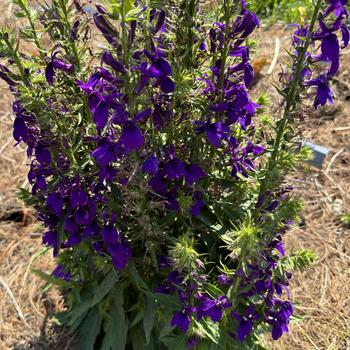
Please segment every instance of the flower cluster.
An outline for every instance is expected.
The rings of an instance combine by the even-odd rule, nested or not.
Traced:
[[[317,52],[313,52],[309,49],[305,54],[305,63],[304,68],[301,73],[301,82],[305,88],[312,87],[316,89],[316,94],[314,102],[314,107],[323,106],[328,102],[332,104],[334,95],[328,83],[329,80],[338,72],[340,64],[340,49],[348,46],[350,38],[350,32],[347,25],[347,21],[349,14],[346,7],[347,1],[340,1],[330,1],[329,5],[318,18],[319,28],[311,33],[309,33],[309,26],[298,27],[293,36],[293,45],[297,51],[305,45],[305,38],[309,36],[313,44],[312,47],[316,48]],[[341,44],[339,43],[338,32],[341,36]]]
[[[234,345],[254,347],[257,329],[267,329],[276,340],[286,331],[293,311],[289,296],[288,283],[293,267],[283,249],[282,238],[301,208],[292,198],[291,189],[282,184],[284,175],[291,167],[279,156],[289,147],[288,138],[283,137],[288,120],[284,118],[276,125],[277,135],[257,120],[263,110],[264,98],[254,100],[249,93],[255,75],[250,60],[252,41],[248,38],[259,25],[259,18],[250,11],[245,0],[221,2],[219,18],[209,22],[199,0],[183,1],[165,1],[162,10],[157,2],[123,0],[106,7],[99,5],[92,11],[75,0],[70,7],[63,1],[54,2],[38,17],[54,48],[49,52],[36,34],[32,39],[38,50],[38,56],[28,63],[8,33],[1,33],[0,57],[8,57],[8,66],[0,63],[0,77],[8,83],[14,95],[14,139],[27,145],[30,191],[22,192],[23,198],[36,208],[39,220],[44,224],[43,244],[51,246],[59,264],[52,275],[68,288],[75,288],[67,314],[68,324],[90,324],[89,317],[99,317],[97,334],[105,345],[112,339],[121,350],[139,338],[142,345],[159,342],[172,349],[177,341],[193,348],[209,342],[219,343],[226,349]],[[332,1],[321,13],[319,0],[313,17],[319,16],[319,26],[299,26],[293,36],[295,62],[286,87],[286,115],[292,112],[299,98],[299,88],[317,87],[315,107],[332,101],[332,93],[326,81],[339,70],[339,51],[338,32],[342,33],[343,47],[349,44],[349,32],[344,22],[348,15],[344,1]],[[89,42],[90,24],[96,27],[103,46],[96,47]],[[121,334],[116,340],[111,321],[118,322]],[[83,315],[76,310],[74,303],[90,306]],[[316,55],[310,48],[316,48],[319,41],[321,53]],[[144,329],[139,333],[139,322],[144,316]],[[17,0],[25,10],[27,5]]]

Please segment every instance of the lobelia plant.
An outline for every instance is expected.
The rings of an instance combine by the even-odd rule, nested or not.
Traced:
[[[259,335],[270,331],[273,339],[278,339],[288,328],[293,312],[288,285],[293,271],[307,267],[316,258],[313,252],[304,249],[286,256],[282,241],[283,235],[297,219],[303,205],[284,181],[286,174],[308,155],[308,150],[300,149],[297,128],[301,105],[314,96],[314,108],[332,101],[333,94],[327,81],[339,70],[339,50],[349,44],[347,0],[314,1],[310,24],[295,25],[288,69],[280,74],[279,91],[284,100],[281,115],[271,119],[264,110],[269,98],[263,93],[254,102],[248,90],[253,80],[250,52],[255,45],[250,36],[259,25],[259,18],[248,9],[245,1],[220,1],[215,14],[203,11],[198,0],[146,1],[110,0],[94,9],[77,1],[55,0],[32,7],[24,0],[14,0],[17,17],[26,18],[28,25],[15,32],[5,28],[1,31],[0,52],[3,62],[0,66],[0,77],[7,82],[14,96],[14,139],[28,146],[30,192],[21,188],[20,196],[37,210],[38,218],[44,225],[43,244],[52,247],[58,265],[51,275],[34,270],[49,283],[59,285],[64,292],[68,310],[56,316],[59,322],[78,332],[77,349],[261,349]],[[34,43],[36,54],[30,56],[20,48],[18,38]]]

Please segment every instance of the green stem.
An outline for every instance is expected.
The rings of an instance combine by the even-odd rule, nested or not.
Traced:
[[[11,52],[11,55],[17,66],[23,81],[27,82],[27,79],[24,72],[24,68],[22,64],[21,60],[16,49],[14,49],[11,43],[8,38],[7,34],[3,34],[3,39],[6,44],[8,48]]]
[[[224,36],[225,36],[224,42],[224,46],[221,57],[221,64],[220,75],[218,85],[218,90],[221,96],[223,95],[222,86],[224,81],[225,73],[226,60],[227,60],[230,43],[229,33],[230,29],[230,17],[231,19],[230,10],[230,6],[226,4],[228,3],[224,0],[225,20],[225,32]]]
[[[38,37],[37,34],[33,20],[33,19],[27,6],[26,7],[24,3],[23,5],[23,9],[25,12],[29,22],[33,36],[34,40],[34,42],[39,52],[40,57],[44,62],[45,58],[45,52],[42,47]]]
[[[130,113],[131,116],[133,116],[135,111],[134,100],[134,94],[132,90],[129,72],[128,71],[130,64],[130,52],[129,48],[128,41],[126,26],[126,22],[125,17],[126,19],[125,6],[125,0],[122,0],[122,19],[121,23],[122,33],[122,42],[123,48],[124,62],[126,63],[127,71],[125,74],[126,89],[126,93],[128,97]]]

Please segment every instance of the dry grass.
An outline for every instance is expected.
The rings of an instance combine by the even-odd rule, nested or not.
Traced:
[[[307,317],[303,322],[291,325],[291,332],[276,343],[265,340],[270,348],[282,350],[309,349],[350,350],[350,229],[340,223],[340,214],[350,211],[349,182],[350,148],[349,140],[350,134],[349,104],[350,92],[350,70],[343,64],[344,68],[335,85],[338,97],[335,107],[323,109],[321,113],[308,116],[304,123],[304,136],[319,144],[328,147],[332,151],[322,170],[310,169],[294,173],[289,180],[305,200],[304,226],[292,230],[287,236],[287,244],[289,251],[302,247],[312,248],[318,252],[319,259],[313,268],[302,274],[296,274],[291,285],[292,295],[296,305],[296,312]],[[22,222],[0,222],[0,349],[35,349],[46,350],[69,349],[71,338],[54,328],[50,317],[54,312],[63,308],[63,300],[57,291],[53,290],[43,294],[41,290],[43,283],[29,271],[30,266],[49,271],[54,267],[50,253],[33,260],[33,256],[41,250],[40,229],[35,222],[30,212],[24,211]],[[4,210],[15,203],[15,189],[26,183],[26,160],[23,149],[19,146],[15,147],[12,138],[12,115],[10,111],[11,99],[4,86],[0,85],[1,96],[0,107],[0,209]],[[289,38],[276,26],[267,30],[263,30],[263,41],[259,44],[258,55],[259,59],[254,63],[264,77],[272,59],[275,37],[279,37],[285,48]],[[256,88],[271,91],[272,77],[259,80]],[[0,0],[0,12],[6,14],[6,0]],[[283,58],[283,53],[274,71],[279,71],[279,64]],[[343,59],[344,64],[349,56],[349,51]],[[0,23],[6,21],[6,16],[2,16]],[[337,158],[331,158],[338,152]]]

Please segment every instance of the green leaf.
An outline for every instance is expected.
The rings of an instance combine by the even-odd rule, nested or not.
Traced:
[[[129,276],[132,282],[139,290],[144,291],[149,291],[148,285],[144,282],[139,273],[135,265],[135,262],[132,260],[130,260],[127,267],[127,270],[129,274]]]
[[[143,308],[141,309],[140,309],[138,313],[136,315],[132,322],[131,321],[130,328],[131,328],[139,323],[143,318],[145,313],[145,309]]]
[[[120,285],[115,289],[111,295],[113,299],[111,308],[110,313],[111,318],[107,319],[105,322],[105,327],[104,327],[106,335],[105,336],[100,350],[124,350],[126,346],[127,341],[128,325],[124,308],[124,291],[128,284],[125,283]]]
[[[156,308],[156,304],[153,298],[146,296],[145,301],[145,312],[143,320],[143,324],[146,340],[146,345],[148,345],[150,341],[151,333],[153,329],[154,325]]]
[[[93,297],[87,300],[85,300],[81,303],[76,303],[73,307],[70,313],[71,313],[72,317],[68,325],[72,325],[75,321],[77,319],[86,311],[94,306],[105,297],[108,293],[113,287],[117,281],[117,276],[115,271],[111,271],[105,278],[101,283],[101,284],[96,287],[95,286],[91,292]]]
[[[224,212],[230,219],[234,221],[238,221],[245,216],[245,211],[242,209],[238,207],[234,207],[233,205],[224,205],[223,204],[222,209]]]
[[[185,335],[178,335],[180,336],[168,337],[164,338],[163,341],[169,350],[182,350],[186,349],[186,339]]]
[[[218,220],[215,214],[211,212],[208,208],[203,208],[198,218],[200,220],[205,224],[210,227],[215,225],[218,221]]]
[[[145,338],[144,333],[141,327],[135,327],[131,329],[130,334],[132,345],[133,350],[144,350],[145,346]]]
[[[151,293],[145,293],[148,295],[153,297],[155,301],[166,308],[168,312],[173,311],[175,311],[180,309],[180,305],[177,298],[171,295],[163,294],[159,293],[155,294]]]
[[[77,346],[76,344],[78,350],[94,350],[94,346],[96,339],[100,332],[101,328],[102,318],[97,307],[96,306],[90,310],[87,316],[82,324],[79,329],[79,334],[77,340]]]
[[[134,7],[133,4],[134,6],[134,1],[130,0],[122,0],[124,12],[126,14],[130,12]]]

